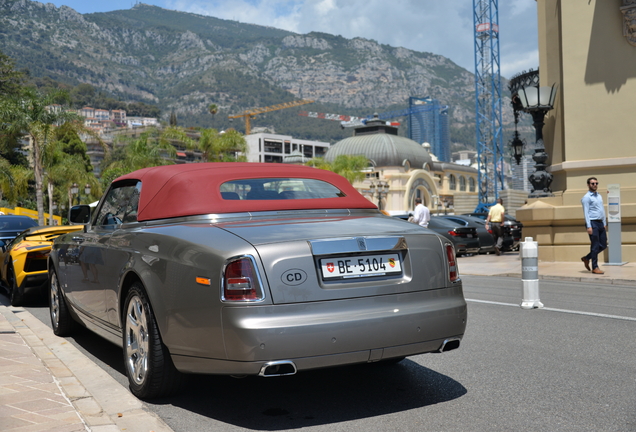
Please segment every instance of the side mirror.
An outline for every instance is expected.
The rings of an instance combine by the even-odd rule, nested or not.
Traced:
[[[68,219],[71,224],[88,224],[90,221],[91,211],[90,206],[86,205],[79,205],[77,206],[73,206],[69,211],[69,215]]]

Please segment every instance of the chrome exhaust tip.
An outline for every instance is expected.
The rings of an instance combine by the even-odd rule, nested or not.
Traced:
[[[460,344],[461,338],[450,338],[445,340],[444,341],[440,348],[435,352],[440,353],[451,351],[456,349],[459,348]]]
[[[259,373],[259,376],[267,377],[292,375],[296,374],[297,370],[295,364],[291,361],[272,361],[274,362],[269,362],[263,365]]]

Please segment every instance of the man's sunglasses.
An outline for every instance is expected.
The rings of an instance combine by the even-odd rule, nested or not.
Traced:
[[[590,182],[590,185],[598,185],[598,183],[596,182]]]

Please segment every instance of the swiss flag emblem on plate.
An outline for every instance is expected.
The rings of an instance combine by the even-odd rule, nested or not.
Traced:
[[[331,273],[333,272],[335,268],[334,269],[334,264],[332,263],[327,263],[327,270]]]

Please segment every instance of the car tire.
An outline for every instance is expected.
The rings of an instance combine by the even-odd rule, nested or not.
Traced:
[[[175,368],[167,348],[162,342],[156,321],[143,287],[140,283],[134,283],[131,288],[126,298],[123,319],[123,351],[126,374],[128,378],[131,392],[140,399],[149,399],[167,396],[174,394],[180,390],[184,381],[184,376]]]
[[[7,280],[10,293],[9,295],[10,299],[11,306],[22,306],[24,301],[24,293],[23,289],[18,286],[13,266],[9,265],[7,272]]]
[[[63,337],[72,334],[76,326],[76,322],[71,315],[59,282],[55,269],[51,268],[49,271],[49,292],[48,294],[49,310],[52,328],[55,335]]]

